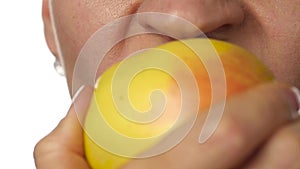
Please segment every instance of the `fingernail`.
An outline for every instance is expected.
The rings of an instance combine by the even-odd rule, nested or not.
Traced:
[[[293,109],[292,114],[292,118],[295,119],[296,119],[300,117],[300,92],[298,88],[296,87],[292,87],[290,88],[292,92],[291,92],[294,98],[294,100],[292,104],[293,104],[292,107],[293,105],[292,109],[293,107],[292,111]]]

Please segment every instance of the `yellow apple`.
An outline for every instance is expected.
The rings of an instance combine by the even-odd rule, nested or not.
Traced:
[[[84,142],[86,157],[90,165],[94,169],[115,169],[120,168],[127,163],[134,157],[150,149],[158,143],[165,136],[164,133],[170,132],[175,125],[177,119],[181,112],[182,92],[188,92],[199,95],[200,100],[199,107],[199,113],[210,106],[211,102],[211,93],[212,85],[210,80],[209,71],[203,61],[208,61],[205,63],[212,63],[220,59],[226,78],[226,96],[229,97],[261,83],[273,80],[273,74],[254,55],[239,47],[222,41],[212,40],[196,39],[190,39],[188,40],[171,42],[149,50],[136,54],[129,58],[111,67],[99,78],[95,87],[94,93],[85,121],[84,130]],[[189,72],[194,78],[197,90],[192,89],[183,91],[179,82],[190,83],[187,77]],[[154,96],[157,91],[164,94]],[[220,57],[214,57],[216,53]],[[155,111],[161,112],[159,113],[155,115]],[[210,50],[213,46],[214,50]],[[150,113],[154,113],[153,117]],[[144,143],[139,144],[139,141]]]

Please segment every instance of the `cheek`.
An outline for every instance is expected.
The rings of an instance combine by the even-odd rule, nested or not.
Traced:
[[[278,80],[289,83],[299,86],[300,80],[300,23],[299,16],[295,15],[293,8],[294,7],[290,7],[290,11],[286,10],[274,10],[274,16],[264,25],[264,29],[266,33],[266,39],[265,58],[266,62],[273,71]]]
[[[83,44],[91,35],[93,33],[104,25],[122,16],[128,15],[135,12],[135,10],[140,3],[140,0],[63,0],[65,1],[57,0],[53,0],[57,26],[61,25],[60,26],[62,32],[72,40],[76,43]]]
[[[253,0],[249,0],[246,2],[249,8],[249,11],[258,24],[256,26],[260,27],[260,31],[259,36],[255,36],[257,39],[256,43],[253,43],[255,48],[256,49],[252,49],[260,52],[256,54],[261,57],[263,61],[267,64],[274,73],[278,80],[295,85],[299,87],[300,85],[300,19],[299,21],[300,15],[299,10],[300,4],[300,0],[292,0],[288,2],[284,1],[277,1],[269,0],[263,1]]]
[[[97,4],[104,1],[96,1],[90,0],[90,2],[87,0],[63,0],[65,1],[57,0],[53,0],[53,6],[55,22],[59,36],[59,40],[65,45],[61,48],[65,50],[65,46],[71,45],[75,45],[77,48],[82,46],[92,33],[94,32],[103,25],[113,19],[107,15],[105,11],[106,7],[98,8]]]
[[[277,79],[278,80],[287,83],[289,83],[298,87],[300,87],[300,44],[300,38],[296,39],[294,38],[296,37],[286,36],[280,36],[282,37],[277,37],[272,39],[267,45],[266,54],[267,56],[265,60],[266,63],[270,68],[273,72]]]
[[[61,52],[63,57],[66,74],[69,86],[72,79],[72,75],[76,59],[81,49],[90,36],[96,31],[104,25],[122,16],[127,15],[133,13],[138,5],[140,0],[62,0],[53,0],[54,21],[55,21],[57,33],[60,44]]]

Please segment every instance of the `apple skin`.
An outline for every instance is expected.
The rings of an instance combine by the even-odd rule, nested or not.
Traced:
[[[110,133],[106,131],[102,124],[109,124],[114,130],[126,136],[134,138],[146,138],[158,135],[169,130],[174,124],[179,113],[181,98],[179,87],[174,79],[164,71],[153,69],[147,69],[137,74],[130,82],[128,86],[128,98],[135,109],[141,112],[145,112],[151,108],[152,103],[149,99],[149,95],[154,89],[158,89],[164,92],[165,97],[167,100],[163,115],[153,123],[142,124],[129,121],[118,113],[118,108],[114,105],[116,100],[113,96],[111,88],[116,71],[120,63],[113,66],[104,72],[97,82],[93,97],[85,120],[84,131],[84,144],[86,157],[90,165],[94,169],[115,169],[120,168],[132,159],[116,155],[105,150],[109,145],[98,144],[96,140],[107,139],[113,146],[120,146],[125,145],[128,150],[133,156],[150,148],[160,141],[158,139],[148,143],[141,147],[133,148],[137,146],[125,141],[116,140]],[[253,55],[244,49],[229,43],[211,39],[209,44],[204,39],[187,39],[189,40],[171,42],[160,46],[155,49],[176,55],[183,62],[189,67],[196,81],[201,102],[199,104],[199,113],[210,107],[211,98],[211,85],[209,75],[204,65],[201,61],[203,59],[215,59],[207,49],[207,45],[213,45],[223,65],[226,81],[226,96],[229,97],[262,83],[274,80],[273,75],[263,63]],[[133,62],[128,66],[132,67],[142,63],[138,58],[157,56],[152,59],[160,61],[164,57],[164,53],[158,54],[151,49],[149,51],[129,57]],[[196,45],[197,49],[201,51],[201,55],[198,57],[192,49],[184,44],[186,43]],[[171,72],[180,74],[181,69],[174,66],[170,63],[166,68],[173,71]],[[94,120],[98,118],[101,109],[101,115],[104,121]],[[117,85],[125,85],[121,83]]]

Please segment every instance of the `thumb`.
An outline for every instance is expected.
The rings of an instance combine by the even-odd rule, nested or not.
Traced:
[[[65,118],[63,118],[55,129],[48,135],[41,140],[36,146],[34,152],[35,164],[38,169],[62,168],[69,169],[67,168],[80,169],[87,169],[88,165],[85,161],[84,156],[83,141],[82,137],[83,133],[82,127],[80,122],[83,120],[86,111],[92,94],[92,88],[84,87],[79,93],[73,103],[68,112]]]

